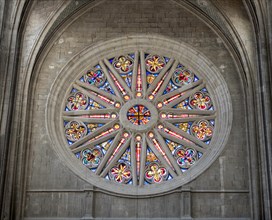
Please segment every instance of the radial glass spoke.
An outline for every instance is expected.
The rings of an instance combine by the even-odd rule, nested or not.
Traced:
[[[177,94],[164,100],[163,101],[158,103],[158,106],[159,108],[159,104],[162,103],[163,108],[167,108],[172,107],[177,104],[183,101],[187,98],[191,96],[192,94],[201,89],[206,85],[204,84],[202,84],[198,86],[191,90],[188,90]]]
[[[94,115],[102,115],[107,114],[107,113],[111,115],[113,114],[117,115],[118,109],[105,108],[103,109],[87,110],[68,111],[64,111],[63,114],[65,116],[77,116]]]
[[[166,128],[167,129],[159,129],[158,131],[161,135],[162,136],[167,139],[171,140],[183,145],[192,147],[193,148],[201,152],[202,153],[203,153],[207,150],[206,149],[198,146],[197,145],[181,136],[180,137],[175,134],[169,133],[170,130]]]
[[[104,62],[109,69],[110,76],[111,76],[115,84],[121,92],[121,93],[126,101],[126,98],[127,96],[129,100],[132,96],[131,90],[119,74],[110,63],[108,60],[104,59]]]
[[[100,117],[94,117],[94,118],[89,116],[89,115],[84,116],[84,115],[81,117],[75,117],[67,116],[63,116],[63,120],[68,121],[72,121],[74,120],[82,122],[93,123],[106,123],[113,120],[114,119],[111,119],[110,115],[106,114],[108,115],[97,115]]]
[[[140,74],[138,76],[141,80],[142,86],[141,84],[142,92],[142,96],[145,97],[146,93],[147,85],[146,74],[147,76],[145,65],[145,54],[142,50],[140,53],[140,62],[141,66],[140,69],[141,73],[137,72]],[[142,76],[139,76],[140,75]],[[140,87],[140,84],[139,85]]]
[[[140,159],[139,176],[139,184],[141,187],[144,183],[144,177],[145,167],[146,155],[147,145],[146,140],[146,136],[144,133],[141,138],[142,144],[141,146]]]
[[[141,145],[139,141],[135,140],[135,136],[133,135],[131,139],[130,150],[131,148],[131,164],[132,176],[133,184],[135,187],[138,183],[139,169],[138,167],[140,162],[139,161],[140,157],[139,152],[141,149]]]
[[[179,94],[180,95],[185,93],[186,92],[191,90],[197,86],[198,86],[203,83],[203,80],[199,80],[197,81],[192,83],[184,86],[180,88],[176,89],[173,91],[159,97],[158,100],[159,101],[168,100],[170,98],[174,97]]]
[[[88,90],[93,94],[101,99],[106,102],[112,104],[117,103],[115,102],[120,101],[122,100],[118,97],[114,95],[97,88],[96,86],[85,83],[77,79],[76,84]]]
[[[105,100],[104,100],[96,94],[94,94],[90,92],[82,87],[76,84],[74,84],[73,87],[77,89],[82,92],[82,93],[86,95],[98,103],[106,107],[110,108],[114,106],[114,102],[110,100],[109,102]]]
[[[117,124],[117,120],[110,122],[106,124],[100,128],[99,128],[93,132],[79,140],[71,145],[70,144],[70,149],[73,150],[77,148],[82,144],[83,144],[88,141],[90,142],[93,141],[97,140],[102,137],[115,131],[116,130],[117,130],[121,127],[119,126],[121,125]]]
[[[139,52],[137,51],[133,54],[135,54],[134,59],[133,71],[132,78],[132,82],[131,89],[135,99],[136,96],[137,97],[141,97],[142,93],[142,88],[141,71],[141,65],[139,63]]]
[[[164,151],[160,145],[158,141],[154,136],[154,133],[150,131],[147,137],[147,142],[149,146],[161,162],[167,169],[171,174],[172,176],[176,176],[178,175],[174,172],[174,168],[171,163],[169,159]]]
[[[169,81],[178,63],[179,62],[175,61],[172,66],[170,70],[167,72],[166,73],[162,78],[160,82],[158,82],[158,84],[154,90],[153,90],[151,95],[156,95],[154,101],[157,101],[162,94],[165,88],[165,87]],[[173,64],[170,61],[174,61],[175,60],[170,60],[169,63],[166,65],[171,64]]]
[[[154,81],[150,86],[147,91],[148,97],[150,100],[154,99],[155,96],[162,93],[162,92],[164,88],[164,84],[168,82],[166,81],[169,81],[169,75],[170,77],[173,71],[173,69],[176,64],[176,62],[173,66],[170,71],[169,69],[172,65],[174,61],[172,58],[167,64],[165,67],[159,74]]]
[[[170,123],[166,122],[163,123],[166,125],[165,129],[167,129],[171,132],[173,133],[171,134],[175,134],[176,137],[180,137],[180,138],[185,140],[189,142],[192,142],[204,148],[207,148],[208,147],[207,144],[206,144],[198,139],[176,127]]]
[[[178,175],[181,175],[182,174],[175,160],[172,155],[163,138],[155,128],[154,131],[155,135],[156,133],[157,139],[158,141],[160,146],[167,156],[171,164],[171,165],[175,170]]]
[[[98,176],[103,169],[107,163],[112,154],[113,150],[114,151],[118,144],[123,133],[123,129],[122,129],[120,130],[119,130],[117,134],[115,136],[112,142],[105,155],[104,156],[103,160],[102,160],[100,165],[96,171],[96,174],[98,174]]]
[[[129,146],[129,145],[131,141],[131,137],[126,138],[122,137],[116,148],[113,152],[108,161],[105,167],[100,175],[100,176],[104,177],[108,172],[114,165],[121,156]]]
[[[162,113],[165,113],[166,115],[166,113],[174,115],[190,115],[187,117],[194,116],[203,115],[212,116],[212,115],[216,116],[216,111],[212,110],[201,110],[185,109],[169,108],[162,108],[164,109],[160,109],[161,114]]]
[[[108,70],[103,61],[100,61],[99,64],[105,73],[107,73],[106,75],[107,79],[109,82],[109,83],[114,91],[114,92],[116,95],[117,96],[121,99],[122,99],[122,96],[119,89],[118,91],[118,88],[116,88],[115,84],[111,76],[110,75]]]
[[[168,122],[173,123],[191,122],[198,121],[202,119],[209,120],[213,120],[215,119],[215,115],[211,116],[205,116],[191,115],[185,114],[177,115],[161,113],[161,118]]]

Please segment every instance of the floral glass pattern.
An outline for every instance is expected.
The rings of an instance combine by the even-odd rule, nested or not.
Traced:
[[[99,163],[100,164],[102,156],[103,156],[102,152],[99,148],[96,148],[92,149],[84,149],[81,153],[82,163],[87,167],[91,169],[94,168],[98,167]]]
[[[210,108],[211,104],[211,100],[208,94],[200,92],[196,92],[191,98],[190,102],[190,106],[193,108],[197,108],[201,110],[206,110]]]
[[[168,174],[167,169],[163,167],[161,167],[156,163],[151,163],[148,167],[145,173],[145,177],[146,181],[150,182],[151,183],[159,183],[163,181],[163,180],[167,178]]]
[[[178,68],[174,73],[172,77],[172,81],[178,86],[181,86],[186,85],[192,83],[194,79],[194,75],[190,70],[186,69]]]
[[[196,124],[192,126],[191,130],[192,134],[198,138],[199,140],[203,141],[207,140],[211,138],[213,134],[213,129],[209,122],[205,120],[202,120],[196,123]]]
[[[146,62],[145,60],[147,70],[151,72],[152,73],[156,73],[160,71],[164,68],[165,64],[165,62],[163,58],[157,55],[150,55],[146,58]]]
[[[130,167],[125,163],[119,163],[111,169],[109,173],[110,179],[111,179],[119,183],[128,183],[131,178],[132,177]]]
[[[105,59],[92,67],[81,76],[73,85],[65,100],[63,115],[64,135],[68,143],[68,147],[71,151],[92,174],[107,181],[111,181],[117,184],[130,185],[136,187],[143,187],[147,185],[158,184],[180,178],[187,172],[193,168],[206,152],[213,139],[213,135],[216,124],[216,108],[213,104],[212,98],[204,80],[189,68],[172,58],[155,54],[140,52],[135,52]],[[121,114],[122,110],[126,114]]]
[[[177,158],[177,162],[178,164],[182,169],[184,171],[188,170],[196,161],[197,154],[195,150],[190,148],[185,149],[183,148],[177,148],[175,152],[175,157]]]
[[[87,96],[82,93],[78,92],[75,93],[68,97],[68,101],[67,106],[69,109],[70,110],[74,111],[79,110],[83,110],[87,108],[88,104],[88,100],[89,100]]]
[[[92,85],[96,85],[94,86],[99,87],[103,85],[106,81],[106,77],[104,73],[101,69],[97,69],[95,70],[89,70],[85,76],[84,77],[86,82],[87,82]]]
[[[85,124],[81,122],[73,121],[70,122],[66,124],[68,125],[65,126],[66,130],[65,131],[67,139],[74,142],[75,141],[77,141],[82,138],[87,134],[87,128]]]
[[[133,60],[128,56],[119,56],[119,57],[115,59],[113,63],[114,67],[119,71],[117,72],[123,73],[127,73],[132,70]]]

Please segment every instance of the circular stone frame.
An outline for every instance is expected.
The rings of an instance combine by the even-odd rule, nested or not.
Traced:
[[[93,185],[105,190],[125,196],[148,196],[158,194],[166,193],[191,181],[197,177],[207,169],[218,157],[225,146],[228,139],[232,123],[232,109],[230,95],[225,80],[213,63],[202,54],[186,44],[171,40],[160,36],[137,35],[133,36],[125,37],[115,39],[89,46],[77,54],[65,65],[57,76],[51,88],[47,102],[46,116],[45,120],[47,132],[51,140],[52,147],[56,152],[63,163],[78,176]],[[214,134],[210,144],[202,158],[192,167],[182,175],[170,181],[166,181],[155,185],[145,185],[140,187],[136,187],[128,184],[126,185],[115,183],[98,176],[82,164],[69,149],[63,134],[64,130],[61,115],[63,110],[59,100],[65,100],[65,98],[72,87],[73,82],[91,67],[100,62],[100,60],[132,52],[137,50],[172,57],[188,67],[197,75],[205,79],[207,88],[213,100],[214,105],[216,108],[216,114]],[[154,111],[153,114],[159,114]]]

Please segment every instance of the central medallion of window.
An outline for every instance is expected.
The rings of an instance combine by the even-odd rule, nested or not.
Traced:
[[[147,124],[150,120],[151,116],[150,110],[144,106],[142,105],[135,105],[128,110],[127,117],[130,122],[135,125],[143,125]]]

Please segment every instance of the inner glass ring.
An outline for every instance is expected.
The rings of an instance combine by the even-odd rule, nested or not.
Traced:
[[[143,105],[135,105],[129,109],[127,113],[127,118],[132,124],[137,125],[144,125],[148,123],[150,121],[151,117],[151,113],[149,109]]]

